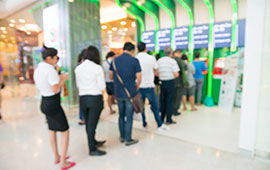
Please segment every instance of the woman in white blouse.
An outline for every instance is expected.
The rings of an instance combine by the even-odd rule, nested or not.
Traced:
[[[89,46],[84,53],[84,60],[81,64],[76,67],[75,71],[76,79],[76,83],[79,91],[80,105],[81,110],[85,119],[87,136],[88,136],[89,154],[92,156],[99,156],[104,155],[107,153],[98,149],[98,147],[102,146],[106,141],[97,141],[95,138],[95,133],[98,121],[101,113],[103,109],[103,97],[102,95],[105,88],[105,81],[103,69],[100,65],[100,57],[99,52],[97,48],[93,46]]]
[[[40,63],[35,71],[34,76],[35,83],[42,97],[41,106],[41,111],[45,114],[50,132],[50,136],[51,146],[54,153],[55,160],[54,163],[57,164],[61,162],[61,169],[66,170],[74,166],[76,164],[73,162],[67,162],[66,159],[68,159],[67,153],[69,141],[69,126],[64,112],[61,106],[60,97],[60,90],[63,86],[65,82],[68,78],[67,74],[63,74],[59,76],[54,66],[55,66],[59,58],[57,55],[57,50],[53,48],[48,48],[44,46],[42,52],[43,62]],[[60,131],[62,136],[61,157],[58,151],[57,140],[56,132]]]

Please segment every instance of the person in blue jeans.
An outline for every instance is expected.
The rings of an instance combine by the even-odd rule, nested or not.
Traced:
[[[139,91],[142,97],[143,102],[145,102],[146,97],[151,105],[151,109],[154,115],[155,119],[157,123],[157,126],[159,130],[167,130],[167,128],[162,122],[161,118],[159,114],[159,108],[157,100],[155,95],[154,88],[155,87],[154,80],[154,76],[159,74],[157,69],[158,67],[155,57],[151,56],[152,55],[147,54],[147,51],[146,44],[142,42],[139,42],[137,46],[139,53],[136,57],[139,61],[142,71],[142,80],[141,82]],[[145,114],[145,112],[142,113],[143,127],[146,127],[147,125]]]
[[[125,91],[123,86],[120,82],[116,74],[118,73],[127,89],[132,97],[136,96],[141,82],[141,68],[138,59],[134,58],[135,47],[132,43],[128,42],[124,44],[123,54],[119,56],[114,59],[110,66],[109,78],[114,81],[115,94],[119,110],[119,122],[120,139],[121,143],[125,143],[126,146],[130,146],[130,145],[138,143],[138,140],[132,138],[133,112],[134,114],[133,106],[128,96]],[[113,62],[116,65],[116,71],[113,66]]]
[[[195,68],[195,74],[193,75],[195,80],[197,93],[197,105],[201,105],[202,97],[202,90],[204,82],[204,78],[203,71],[207,71],[208,69],[205,63],[206,62],[201,61],[200,58],[200,54],[201,53],[197,52],[195,54],[195,61],[194,59],[193,64]]]

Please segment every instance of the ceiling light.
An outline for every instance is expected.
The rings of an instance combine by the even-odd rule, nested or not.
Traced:
[[[107,29],[107,26],[106,25],[102,25],[102,29]]]
[[[16,21],[13,19],[10,20],[11,23],[15,23]]]
[[[75,1],[73,0],[69,0],[67,1],[73,3]]]
[[[9,32],[5,31],[2,31],[3,34],[7,34]]]
[[[113,27],[112,29],[113,31],[117,31],[117,27]]]
[[[1,35],[2,38],[6,38],[6,35]]]
[[[11,27],[15,27],[15,24],[11,23],[8,25]]]
[[[136,24],[133,20],[132,25],[132,27],[136,27]]]
[[[126,21],[121,21],[120,24],[122,25],[126,25]]]
[[[111,34],[112,34],[112,31],[110,30],[106,33]]]
[[[21,23],[25,23],[25,20],[23,19],[19,19],[20,24]]]
[[[27,35],[31,35],[31,32],[29,31],[28,30]]]
[[[4,27],[0,27],[0,29],[3,31],[7,29]]]
[[[128,28],[124,28],[124,31],[127,32],[128,30]]]
[[[127,33],[122,33],[123,36],[127,35],[125,34]]]

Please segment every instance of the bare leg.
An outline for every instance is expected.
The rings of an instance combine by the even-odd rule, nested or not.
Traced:
[[[184,108],[183,109],[184,111],[187,110],[186,103],[187,99],[188,98],[184,95],[183,94],[182,101]]]
[[[66,157],[69,143],[69,130],[62,132],[61,135],[61,141],[62,139],[61,144],[61,165],[62,169],[64,167],[66,167],[70,165],[70,163],[66,161]]]
[[[195,106],[195,97],[194,96],[190,96],[189,99],[189,101],[191,105],[191,109],[192,111],[196,111],[197,109]]]
[[[110,110],[110,114],[113,114],[115,112],[112,108],[113,97],[110,95],[108,97],[108,105]]]
[[[60,156],[58,151],[57,140],[56,132],[51,130],[50,131],[50,142],[54,155],[55,159],[55,163],[56,162],[60,160]]]

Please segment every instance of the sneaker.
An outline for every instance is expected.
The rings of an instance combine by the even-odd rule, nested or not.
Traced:
[[[131,139],[131,140],[126,142],[125,145],[128,146],[138,143],[139,141],[135,139]]]
[[[169,130],[169,127],[163,124],[159,127],[158,126],[158,131],[165,131]]]
[[[120,142],[123,143],[125,142],[125,139],[121,138],[120,137]]]

